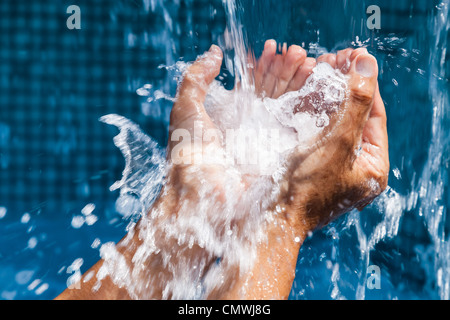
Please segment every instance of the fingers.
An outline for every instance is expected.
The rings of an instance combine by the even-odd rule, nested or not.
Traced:
[[[323,63],[321,62],[328,63],[332,68],[336,68],[336,66],[337,58],[335,54],[324,54],[317,59],[317,63]]]
[[[376,59],[371,55],[367,53],[366,49],[349,49],[341,51],[336,54],[335,68],[340,70],[348,76],[347,100],[341,105],[341,113],[330,117],[330,125],[322,132],[323,136],[330,138],[329,133],[334,130],[333,136],[334,142],[338,146],[344,162],[350,159],[350,164],[354,160],[355,150],[363,141],[363,134],[365,134],[365,139],[378,140],[380,145],[387,143],[387,136],[384,136],[383,128],[385,128],[382,124],[386,119],[382,117],[384,110],[384,106],[379,104],[383,102],[382,101],[378,91],[378,67]],[[319,61],[329,61],[333,63],[334,58],[329,55],[318,58]],[[369,124],[368,119],[372,119]],[[372,117],[376,115],[376,119]],[[374,128],[378,128],[373,132]]]
[[[204,102],[209,86],[218,75],[219,75],[223,57],[221,49],[213,44],[208,52],[207,52],[202,56],[197,59],[195,63],[191,65],[185,73],[179,89],[179,97],[187,95],[198,102]]]
[[[255,74],[255,86],[256,92],[259,96],[272,98],[276,99],[288,91],[298,90],[304,82],[312,70],[312,68],[303,69],[301,73],[297,72],[304,63],[307,55],[305,50],[299,46],[293,45],[288,48],[286,44],[282,45],[282,54],[277,54],[277,43],[273,40],[267,40],[262,56],[258,62]],[[291,83],[297,73],[299,73],[297,80]]]
[[[351,62],[350,57],[353,51],[353,49],[349,48],[347,49],[338,51],[336,58],[336,69],[340,70],[341,72],[346,73],[349,71]]]
[[[374,134],[369,133],[372,129],[372,125],[379,123],[378,128],[385,119],[385,111],[379,93],[375,96],[378,91],[377,86],[378,69],[376,59],[368,53],[365,48],[340,50],[337,54],[327,54],[320,56],[317,60],[307,57],[306,51],[299,46],[283,47],[282,54],[277,54],[277,43],[273,40],[268,40],[265,44],[264,52],[258,62],[255,74],[255,84],[256,92],[264,97],[277,98],[289,91],[296,91],[302,88],[318,63],[324,62],[350,76],[349,85],[348,107],[345,113],[350,125],[355,129],[356,136],[361,136],[370,113],[371,122],[366,131],[365,139],[374,140],[379,145],[384,145],[387,140],[384,133],[380,130]]]
[[[210,85],[219,74],[222,62],[223,56],[221,49],[213,44],[210,50],[196,60],[185,72],[177,93],[177,99],[173,107],[171,115],[171,124],[175,125],[185,119],[192,117],[201,117],[206,116],[206,112],[204,109],[203,104]]]
[[[306,58],[304,62],[297,70],[295,74],[291,80],[286,91],[296,91],[302,88],[304,84],[305,84],[307,79],[312,73],[316,65],[316,60],[313,58],[308,58],[310,57]]]
[[[273,59],[275,58],[277,47],[276,41],[272,40],[268,40],[265,44],[264,50],[260,59],[258,62],[255,73],[255,90],[258,95],[263,95],[264,89],[264,82],[265,78],[271,67]]]
[[[363,141],[363,147],[366,152],[375,156],[374,152],[377,152],[377,158],[381,159],[384,163],[385,167],[389,167],[389,153],[386,110],[378,87],[377,87],[374,98],[374,103],[367,122],[364,128],[362,137]]]
[[[262,84],[262,96],[265,97],[273,98],[273,96],[277,82],[278,78],[278,75],[281,70],[283,66],[284,56],[280,55],[276,55],[273,59],[270,67],[268,71],[265,75]]]
[[[302,48],[296,45],[292,45],[288,50],[283,60],[284,60],[282,66],[275,66],[275,68],[281,68],[279,69],[274,69],[275,73],[274,75],[277,79],[276,85],[274,89],[274,93],[272,94],[272,98],[276,99],[282,95],[287,92],[287,89],[292,79],[296,73],[298,69],[304,62],[306,58],[306,51]]]
[[[362,151],[361,155],[357,160],[358,165],[354,167],[360,169],[354,178],[357,183],[364,181],[369,181],[365,188],[366,192],[366,197],[358,204],[357,209],[361,211],[377,197],[387,186],[390,167],[389,158],[388,135],[387,131],[386,114],[383,101],[382,101],[379,89],[377,86],[374,98],[373,106],[368,120],[363,130],[362,145]]]
[[[377,81],[378,75],[378,67],[376,59],[366,51],[362,50],[358,51],[354,50],[350,56],[351,63],[348,73],[347,73],[350,77],[348,84],[349,88],[348,107],[346,111],[346,116],[352,121],[354,126],[356,125],[362,130],[366,123],[373,106],[378,85]]]
[[[277,54],[277,43],[273,40],[266,41],[264,51],[257,65],[255,73],[255,85],[256,93],[261,96],[276,99],[287,92],[299,90],[306,82],[307,78],[311,75],[316,64],[324,61],[334,68],[341,68],[345,67],[345,62],[350,60],[350,56],[353,50],[342,51],[339,55],[331,54],[327,54],[320,56],[317,60],[313,58],[308,58],[305,50],[299,46],[295,45],[290,46],[288,50],[285,44],[282,49],[282,54]]]

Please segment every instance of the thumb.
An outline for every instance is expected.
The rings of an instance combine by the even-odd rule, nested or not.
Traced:
[[[362,130],[364,127],[374,103],[374,99],[377,87],[378,67],[376,59],[371,54],[360,54],[353,59],[348,74],[350,76],[349,83],[349,93],[348,108],[344,117],[346,117],[353,122],[359,129],[357,134],[362,134]]]
[[[219,74],[222,62],[223,56],[221,49],[214,45],[208,51],[197,59],[185,72],[178,88],[177,96],[171,114],[171,125],[175,126],[187,119],[191,118],[200,119],[207,115],[203,105],[210,85]]]

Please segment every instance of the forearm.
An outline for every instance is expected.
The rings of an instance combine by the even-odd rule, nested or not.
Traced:
[[[303,241],[303,237],[296,237],[286,232],[277,226],[271,225],[271,230],[268,230],[268,242],[258,244],[258,252],[257,259],[249,272],[237,278],[233,287],[221,297],[222,299],[235,300],[283,300],[288,298],[290,293],[295,274],[296,266],[299,250]]]
[[[99,260],[94,266],[85,273],[80,281],[63,291],[60,295],[55,298],[55,300],[127,300],[131,299],[126,289],[124,288],[119,288],[109,277],[101,281],[101,286],[97,288],[97,280],[96,276],[105,261]]]
[[[211,289],[204,298],[211,299],[286,299],[289,295],[294,276],[298,253],[301,244],[307,235],[307,229],[297,223],[298,212],[292,212],[285,203],[272,204],[274,214],[263,222],[263,240],[251,244],[251,250],[255,250],[257,256],[248,270],[228,262],[236,260],[228,259],[227,255],[237,253],[224,251],[224,256],[216,256],[207,246],[199,245],[197,238],[193,243],[180,241],[177,234],[169,235],[166,228],[176,229],[176,225],[186,212],[195,216],[201,200],[196,194],[189,193],[189,182],[184,181],[182,186],[173,180],[173,175],[185,177],[186,173],[172,172],[168,184],[164,187],[160,197],[146,216],[142,218],[136,226],[115,248],[125,264],[130,280],[126,282],[117,281],[116,261],[101,260],[88,271],[74,289],[68,289],[57,299],[154,299],[173,298],[172,294],[165,290],[168,285],[173,286],[180,275],[175,274],[187,270],[198,270],[193,279],[200,285],[211,270],[217,267],[217,261],[221,259],[222,277],[216,288]],[[214,217],[225,213],[212,207],[208,210],[213,220],[204,220],[205,227],[215,222]],[[221,190],[215,189],[217,200],[212,202],[217,205],[217,201],[223,201],[225,196]],[[222,225],[218,224],[214,231],[220,239]],[[234,232],[239,233],[239,221],[235,221]],[[137,286],[138,283],[145,284],[147,288],[145,292]],[[149,239],[158,250],[151,249],[148,243]],[[244,255],[238,259],[252,259]],[[147,257],[145,251],[149,251]]]
[[[155,299],[172,298],[164,295],[165,285],[171,281],[173,277],[172,272],[169,267],[182,263],[182,259],[204,259],[206,265],[214,261],[204,253],[203,249],[195,245],[188,247],[177,243],[176,239],[168,239],[164,233],[164,228],[170,219],[169,215],[176,216],[177,205],[178,201],[174,201],[174,193],[163,191],[160,197],[149,211],[148,215],[142,218],[136,225],[114,248],[114,258],[106,255],[84,274],[79,282],[72,285],[55,299],[60,300],[117,300],[140,299]],[[158,250],[155,251],[149,248],[147,230],[150,224],[158,227],[154,236]],[[154,218],[150,217],[156,212],[164,212],[164,215]],[[145,250],[149,253],[146,257]],[[166,261],[169,256],[171,261]],[[148,288],[142,290],[142,286]]]

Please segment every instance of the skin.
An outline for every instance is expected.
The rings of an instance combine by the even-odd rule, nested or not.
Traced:
[[[252,269],[244,273],[231,265],[224,280],[225,285],[211,292],[207,298],[214,299],[287,299],[294,279],[297,259],[300,246],[309,233],[327,224],[334,219],[355,208],[362,209],[386,188],[389,169],[388,142],[386,126],[386,113],[377,84],[378,70],[376,59],[364,49],[348,49],[314,59],[307,57],[305,50],[298,46],[285,47],[280,55],[276,53],[277,43],[270,39],[266,44],[262,55],[254,69],[255,89],[258,96],[276,99],[287,92],[298,90],[304,85],[317,63],[325,62],[349,76],[349,87],[347,99],[341,107],[342,117],[332,116],[330,125],[312,147],[305,151],[294,152],[288,161],[288,169],[281,185],[281,192],[272,205],[282,207],[282,213],[276,216],[275,221],[266,226],[267,242],[258,243],[256,260]],[[209,86],[219,74],[222,61],[222,51],[213,45],[210,50],[189,67],[178,89],[178,95],[171,114],[171,136],[176,129],[187,129],[195,140],[193,125],[194,121],[200,122],[205,130],[216,126],[205,111],[204,103]],[[152,209],[165,211],[162,220],[180,213],[180,205],[187,199],[194,204],[199,201],[199,188],[203,178],[214,186],[213,194],[220,202],[226,198],[224,182],[220,165],[201,165],[194,162],[190,165],[172,165],[167,178],[167,182]],[[132,298],[124,288],[120,288],[108,277],[104,278],[99,290],[92,292],[97,280],[86,275],[98,272],[105,261],[101,260],[82,277],[77,290],[67,289],[56,299],[127,299]],[[172,274],[162,266],[160,255],[156,254],[148,258],[140,279],[145,282],[151,275],[158,275],[159,281],[152,282],[146,299],[159,299],[163,297],[164,284],[172,278]],[[188,248],[166,239],[159,244],[163,250],[173,251],[172,264],[180,263],[186,258],[205,263],[206,269],[214,263],[214,258],[207,255],[202,248],[196,245]],[[143,243],[138,233],[148,222],[144,217],[138,224],[134,233],[120,242],[117,247],[129,266],[137,248]],[[217,140],[204,143],[202,151],[192,150],[192,154],[183,154],[182,157],[195,158],[196,152],[202,152],[204,156],[220,153],[222,146]],[[177,144],[170,140],[168,147],[169,160],[180,163],[179,159],[173,159],[171,152]],[[244,181],[233,186],[239,192],[245,193],[246,185]],[[193,167],[198,174],[192,175]]]

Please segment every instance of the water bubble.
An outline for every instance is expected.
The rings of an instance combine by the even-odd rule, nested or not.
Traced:
[[[96,223],[98,219],[98,217],[92,214],[91,214],[85,217],[85,223],[90,226]]]
[[[136,90],[136,93],[140,96],[150,96],[151,92],[148,89],[144,88],[140,88]]]
[[[67,273],[70,273],[80,269],[84,262],[83,258],[76,258],[72,263],[67,269]]]
[[[325,113],[318,118],[316,122],[316,126],[319,128],[322,128],[328,126],[329,122],[329,119],[327,115]]]
[[[7,208],[5,207],[0,207],[0,219],[2,219],[6,216],[7,210]]]
[[[0,297],[6,300],[13,300],[15,297],[17,293],[17,291],[10,291],[4,290],[6,291],[2,291],[0,296],[2,296]]]
[[[21,218],[21,220],[20,220],[22,224],[25,224],[29,222],[31,217],[29,213],[25,213]]]
[[[32,281],[31,284],[28,285],[27,289],[30,291],[34,290],[41,282],[41,280],[40,279],[36,279]]]
[[[424,75],[425,75],[426,71],[425,73],[425,70],[418,68],[417,71],[419,74]]]
[[[43,283],[42,285],[35,290],[35,294],[38,295],[40,295],[46,291],[49,287],[50,286],[46,283]]]
[[[82,227],[85,222],[85,217],[80,215],[79,215],[72,217],[71,225],[74,229],[78,229]]]
[[[19,272],[18,272],[15,277],[15,281],[20,285],[24,285],[29,282],[32,278],[34,274],[34,271],[32,270],[24,270]]]
[[[36,237],[32,237],[28,240],[28,245],[26,246],[30,249],[34,249],[36,246],[38,242],[37,238]]]
[[[91,204],[87,204],[81,211],[82,214],[86,216],[91,214],[95,209],[95,204],[89,203]]]
[[[98,238],[96,238],[91,245],[91,248],[95,249],[99,247],[101,243],[101,240]]]
[[[399,180],[403,178],[402,177],[399,169],[398,168],[394,168],[393,171],[394,176]]]
[[[142,205],[137,195],[132,193],[125,193],[121,195],[120,195],[118,199],[116,201],[116,205],[115,207],[117,212],[123,216],[125,218],[136,215],[139,215],[142,209]]]

